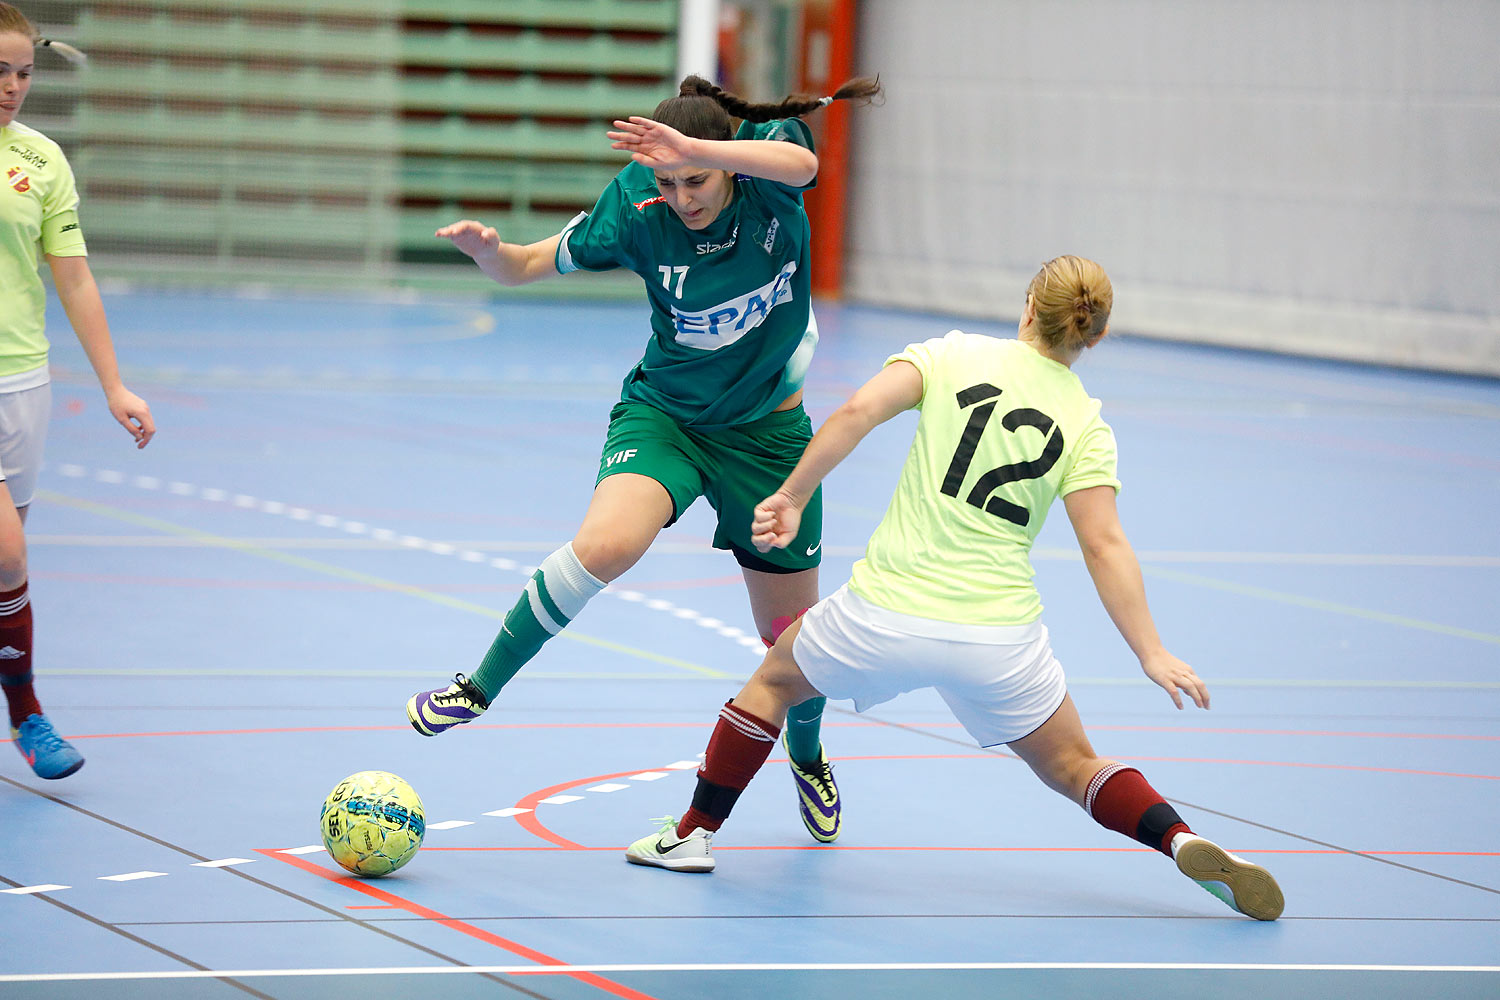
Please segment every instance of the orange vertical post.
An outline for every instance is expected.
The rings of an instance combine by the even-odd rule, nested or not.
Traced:
[[[849,108],[846,102],[836,102],[810,118],[814,122],[820,163],[817,187],[804,198],[812,229],[812,292],[817,295],[838,296],[842,291],[849,161]],[[801,48],[803,91],[823,97],[852,75],[856,0],[808,0],[803,9]]]

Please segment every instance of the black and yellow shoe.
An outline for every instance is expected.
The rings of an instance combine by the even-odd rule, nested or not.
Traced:
[[[793,759],[788,748],[788,758],[798,793],[800,815],[806,827],[813,837],[824,844],[837,840],[841,830],[841,801],[827,756],[820,743],[818,763],[809,768],[803,768]],[[783,733],[782,746],[787,749],[786,737]]]

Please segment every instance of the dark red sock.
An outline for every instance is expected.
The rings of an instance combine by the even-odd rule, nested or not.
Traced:
[[[1173,807],[1160,796],[1136,769],[1112,762],[1099,771],[1091,781],[1087,791],[1084,806],[1093,818],[1103,826],[1132,838],[1171,857],[1171,840],[1179,832],[1191,832]]]
[[[780,734],[779,728],[733,705],[732,701],[725,704],[710,740],[702,767],[698,770],[698,780],[691,807],[678,823],[678,836],[684,837],[696,827],[716,832],[728,816],[740,794],[764,763]]]
[[[10,726],[17,727],[32,714],[41,714],[41,708],[35,696],[32,685],[32,612],[30,604],[27,583],[23,582],[18,589],[0,592],[0,686],[4,691],[9,710]]]

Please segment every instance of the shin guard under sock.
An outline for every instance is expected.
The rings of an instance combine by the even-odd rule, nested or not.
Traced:
[[[1138,841],[1171,857],[1171,843],[1174,835],[1180,832],[1191,832],[1173,807],[1160,796],[1136,769],[1117,763],[1111,763],[1102,768],[1090,782],[1083,807],[1101,825]]]
[[[716,832],[728,816],[740,794],[765,762],[780,733],[780,728],[734,706],[732,701],[724,705],[710,740],[703,764],[698,771],[698,780],[691,807],[678,823],[678,835],[685,837],[696,827]]]

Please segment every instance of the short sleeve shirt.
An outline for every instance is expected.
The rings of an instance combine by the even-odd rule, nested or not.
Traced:
[[[77,214],[78,198],[72,170],[58,145],[36,130],[15,122],[0,129],[0,380],[46,366],[48,343],[44,333],[45,291],[38,269],[41,254],[81,256],[87,253]]]
[[[1043,611],[1028,554],[1055,497],[1102,484],[1118,490],[1116,445],[1112,430],[1100,416],[1101,402],[1088,396],[1075,373],[1019,341],[956,332],[910,346],[886,362],[906,361],[919,368],[924,382],[916,435],[888,510],[852,571],[850,587],[862,597],[896,612],[963,624],[1018,625],[1034,621]]]
[[[709,431],[757,420],[801,387],[817,336],[810,305],[810,228],[801,197],[806,188],[737,174],[733,198],[716,219],[701,231],[687,228],[661,196],[652,170],[633,162],[622,169],[589,212],[574,219],[564,231],[555,257],[558,271],[628,269],[643,278],[651,308],[651,334],[641,360],[626,377],[621,399],[648,402],[695,430]],[[797,118],[758,124],[743,123],[736,138],[792,142],[810,149],[814,144],[806,125]]]

